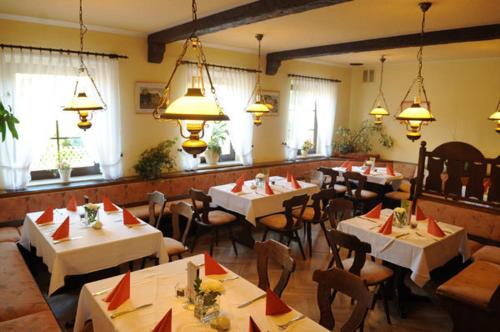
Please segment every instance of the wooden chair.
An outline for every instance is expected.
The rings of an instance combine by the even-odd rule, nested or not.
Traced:
[[[388,192],[384,195],[384,206],[393,208],[401,206],[401,201],[405,200],[409,200],[413,199],[413,194],[415,187],[415,180],[413,179],[409,180],[403,179],[398,189],[394,191]]]
[[[201,203],[204,207],[201,209],[192,208],[193,214],[193,220],[197,225],[196,232],[191,245],[191,252],[193,252],[196,242],[202,229],[209,229],[211,233],[212,237],[210,245],[210,255],[212,255],[214,243],[218,245],[218,230],[227,227],[235,254],[238,255],[237,249],[233,234],[232,227],[234,223],[238,221],[238,217],[236,215],[220,210],[212,210],[211,207],[212,198],[202,191],[194,189],[190,189],[190,196],[192,200],[192,206],[195,207]]]
[[[371,248],[370,244],[360,241],[356,236],[344,233],[338,230],[332,229],[327,233],[331,247],[333,258],[328,267],[331,268],[334,261],[337,268],[348,271],[360,277],[364,280],[367,286],[375,286],[376,289],[374,293],[382,297],[387,321],[390,325],[391,324],[388,303],[387,301],[389,296],[386,291],[388,287],[383,287],[393,276],[393,272],[390,268],[366,259],[366,255],[371,252]],[[354,252],[354,258],[349,258],[342,260],[339,253],[340,247]],[[371,306],[374,307],[376,296]]]
[[[319,192],[312,195],[311,197],[312,201],[312,205],[306,207],[302,215],[302,219],[304,222],[304,232],[307,240],[309,251],[310,257],[312,257],[312,224],[320,224],[326,239],[326,228],[324,224],[328,219],[328,215],[326,211],[326,207],[332,199],[336,198],[336,193],[333,187],[329,189],[324,189]],[[298,209],[293,210],[292,214],[295,218],[299,218],[300,212],[300,208],[296,208]]]
[[[302,217],[307,203],[309,199],[309,195],[305,194],[303,195],[296,196],[283,202],[284,212],[274,214],[259,218],[257,222],[265,227],[265,229],[262,241],[265,241],[267,235],[270,230],[280,234],[280,243],[283,239],[283,235],[288,237],[288,241],[287,245],[289,246],[291,241],[294,240],[298,243],[303,258],[306,259],[300,238],[297,231],[302,228],[303,222]],[[294,218],[293,212],[295,209],[299,209],[299,211]]]
[[[339,292],[344,294],[355,300],[356,304],[349,318],[339,330],[343,332],[353,332],[358,329],[363,330],[364,320],[373,300],[373,296],[369,291],[365,283],[361,278],[354,274],[337,268],[324,271],[316,270],[313,274],[313,281],[318,282],[317,296],[318,304],[320,311],[320,319],[319,323],[326,328],[333,331],[335,324],[334,316],[332,312],[331,299],[332,290],[334,293]]]
[[[334,188],[338,196],[342,196],[346,193],[347,189],[348,188],[344,185],[340,184],[337,183],[337,179],[339,175],[339,173],[331,168],[324,167],[320,167],[319,166],[318,171],[322,173],[324,177],[323,185],[322,187],[323,189],[327,189]]]
[[[331,228],[333,229],[337,229],[338,224],[343,220],[349,219],[353,217],[354,206],[352,201],[348,200],[344,198],[336,198],[331,200],[326,209]]]
[[[355,208],[363,213],[367,212],[371,202],[377,199],[378,196],[377,193],[364,189],[367,181],[367,177],[357,172],[345,172],[343,175],[347,189],[346,194],[345,194],[347,198],[353,201]],[[353,186],[356,182],[356,187]]]
[[[295,270],[295,260],[290,255],[290,248],[274,240],[268,240],[264,242],[256,242],[254,248],[257,253],[257,269],[259,277],[259,282],[258,286],[263,290],[267,290],[270,286],[268,271],[268,264],[270,259],[281,267],[282,271],[280,278],[273,290],[280,298],[287,285],[291,275]]]

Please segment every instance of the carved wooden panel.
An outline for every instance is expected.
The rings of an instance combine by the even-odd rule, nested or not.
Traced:
[[[483,180],[486,176],[487,163],[483,162],[472,162],[468,164],[468,168],[467,172],[468,178],[466,189],[465,197],[469,198],[473,198],[483,200]]]
[[[488,201],[500,203],[500,156],[499,156],[492,165],[491,169],[490,182],[490,186],[488,194]]]
[[[442,183],[441,174],[444,168],[444,160],[441,158],[433,157],[429,157],[427,164],[428,175],[426,179],[425,186],[425,190],[440,193],[442,192]]]
[[[460,160],[454,160],[448,159],[446,165],[447,163],[447,179],[444,186],[445,190],[444,189],[445,195],[450,195],[454,196],[459,197],[461,196],[462,188],[462,178],[464,175],[464,170],[465,162]]]

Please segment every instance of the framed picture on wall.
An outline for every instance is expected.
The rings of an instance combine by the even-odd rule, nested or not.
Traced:
[[[143,114],[152,114],[156,106],[160,101],[165,84],[163,83],[140,82],[136,82],[135,89],[135,95],[136,113]]]
[[[262,90],[262,101],[266,104],[271,106],[270,112],[265,115],[277,116],[279,115],[280,97],[280,91],[276,90]]]

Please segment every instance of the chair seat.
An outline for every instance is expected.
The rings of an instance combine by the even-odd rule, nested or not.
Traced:
[[[389,199],[401,201],[404,200],[409,200],[410,198],[410,194],[409,192],[397,191],[393,191],[385,194],[385,197],[389,198]]]
[[[147,222],[149,219],[149,204],[134,206],[127,209],[138,218],[143,220]],[[172,204],[176,204],[180,202],[184,202],[191,206],[193,201],[189,198],[186,199],[182,199],[173,201],[169,201],[165,204],[165,208],[164,215],[172,214],[170,208]],[[160,213],[160,206],[155,204],[155,216],[158,217]],[[203,209],[203,203],[197,200],[196,205],[197,209]],[[211,205],[211,207],[216,207],[214,206]]]
[[[475,252],[472,256],[475,261],[485,261],[493,263],[500,265],[500,247],[498,247],[486,245]]]
[[[237,220],[237,218],[235,215],[222,211],[219,210],[209,211],[208,217],[209,223],[213,225],[218,225],[227,224],[233,222]]]
[[[407,180],[402,180],[400,186],[399,185],[399,190],[405,192],[410,193],[411,189],[411,182]]]
[[[335,184],[334,187],[335,192],[338,193],[345,193],[347,191],[347,187],[344,185],[339,184]]]
[[[275,214],[267,216],[266,216],[259,219],[259,223],[260,223],[271,229],[276,230],[283,230],[287,224],[287,220],[285,215],[283,214]],[[294,225],[296,221],[294,217]]]
[[[375,285],[387,280],[393,276],[393,271],[389,268],[380,264],[378,264],[369,260],[366,260],[365,263],[360,272],[360,277],[365,281],[367,285]],[[342,261],[345,270],[349,270],[353,264],[354,258],[348,258]]]
[[[346,191],[346,194],[348,196],[356,199],[360,199],[365,200],[372,199],[377,197],[377,193],[370,191],[362,189],[360,195],[361,197],[359,198],[355,196],[355,192],[353,189],[353,192],[354,196],[349,195]]]
[[[313,207],[306,207],[305,209],[302,217],[304,222],[310,222],[314,221],[314,218],[315,212]],[[300,212],[301,208],[295,208],[297,209],[293,209],[292,214],[294,218],[298,218],[300,216]]]
[[[188,249],[188,248],[184,246],[181,242],[169,237],[164,237],[163,239],[165,247],[169,256],[181,254],[189,250]]]

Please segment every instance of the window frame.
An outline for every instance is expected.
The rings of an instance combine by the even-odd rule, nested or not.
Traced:
[[[314,113],[314,118],[313,137],[313,146],[308,152],[308,154],[313,154],[313,155],[317,153],[318,132],[318,124],[317,107],[316,102],[315,100],[314,109],[312,110]],[[302,156],[302,149],[299,149],[298,155],[301,156]]]

